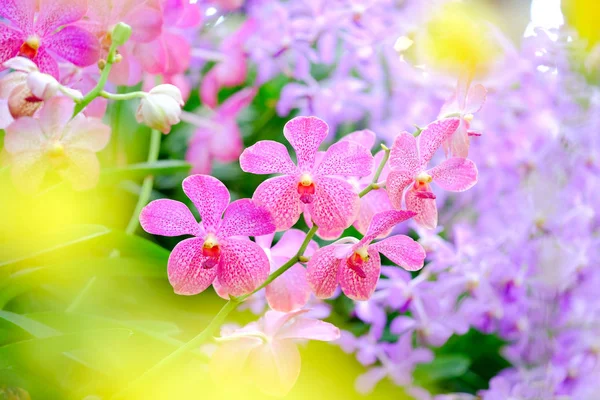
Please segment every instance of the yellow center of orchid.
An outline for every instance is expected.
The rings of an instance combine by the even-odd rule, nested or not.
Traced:
[[[368,253],[368,249],[367,245],[356,250],[355,253],[359,255],[361,259],[365,262],[369,261],[370,257]]]
[[[35,35],[32,35],[27,38],[20,48],[19,55],[32,59],[36,56],[39,49],[41,45],[41,41],[39,37]]]
[[[467,114],[462,118],[466,121],[470,123],[473,120],[474,116],[473,114]]]
[[[307,173],[306,173],[302,175],[300,179],[300,184],[303,186],[309,186],[313,183],[311,175]]]
[[[420,184],[424,184],[429,183],[431,182],[433,178],[428,174],[425,172],[420,172],[416,178],[416,181]]]
[[[49,147],[47,152],[50,157],[53,158],[58,158],[63,156],[64,154],[65,148],[64,150],[64,145],[58,141],[54,141]]]

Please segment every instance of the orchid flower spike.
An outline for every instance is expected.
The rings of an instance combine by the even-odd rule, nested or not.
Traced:
[[[295,224],[303,212],[308,212],[317,226],[324,231],[340,231],[350,226],[355,220],[360,207],[360,201],[352,186],[342,177],[353,176],[362,177],[370,174],[373,167],[373,158],[369,150],[357,143],[350,141],[341,141],[332,145],[324,154],[320,162],[316,161],[318,149],[328,134],[328,125],[323,121],[315,117],[297,117],[288,122],[284,128],[284,135],[296,152],[298,164],[293,163],[284,144],[272,141],[261,141],[246,149],[240,157],[241,168],[246,172],[261,174],[279,173],[284,175],[268,179],[259,185],[252,198],[259,204],[264,206],[273,215],[278,231],[287,230]]]
[[[72,118],[75,103],[67,97],[54,97],[44,103],[38,118],[22,117],[16,120],[6,128],[5,148],[9,155],[13,179],[18,186],[26,191],[36,190],[42,182],[47,171],[51,168],[57,171],[65,180],[70,181],[75,189],[82,190],[94,187],[98,180],[100,168],[96,154],[106,146],[109,140],[111,130],[98,119],[86,117],[80,114]]]
[[[335,341],[341,336],[338,328],[329,323],[302,316],[310,310],[299,310],[289,313],[285,313],[274,311],[269,311],[258,321],[249,324],[217,339],[221,344],[212,356],[209,368],[211,375],[217,382],[221,382],[225,385],[230,384],[232,377],[244,378],[264,393],[275,396],[284,396],[291,390],[298,378],[301,366],[301,358],[295,342],[301,340]]]
[[[267,235],[275,231],[275,226],[269,213],[249,199],[242,199],[230,203],[230,195],[224,184],[214,177],[203,175],[193,175],[186,178],[182,184],[184,192],[194,204],[201,217],[202,221],[198,223],[187,206],[180,202],[167,199],[156,200],[147,205],[140,214],[140,222],[143,229],[152,234],[167,236],[193,235],[195,237],[186,239],[177,244],[170,255],[168,263],[168,278],[177,294],[192,295],[200,293],[212,284],[220,297],[239,296],[250,293],[266,280],[269,273],[269,261],[264,251],[255,243],[243,237]]]
[[[361,240],[349,244],[338,242],[320,249],[312,256],[307,266],[307,273],[308,281],[317,297],[322,298],[332,297],[339,283],[344,294],[353,300],[368,300],[374,292],[380,274],[381,264],[379,252],[406,270],[415,271],[422,268],[426,254],[421,245],[406,235],[396,235],[372,244],[373,240],[396,225],[414,216],[415,212],[399,210],[390,210],[374,215],[366,235]]]
[[[427,164],[444,141],[448,139],[456,130],[461,122],[457,118],[437,121],[427,126],[416,139],[411,133],[404,132],[397,136],[391,149],[389,163],[392,170],[387,177],[386,186],[392,205],[396,208],[401,208],[404,191],[408,187],[405,196],[406,208],[417,213],[414,218],[415,222],[421,226],[433,230],[437,225],[437,208],[434,195],[429,184],[433,181],[443,189],[456,192],[465,191],[476,184],[478,172],[476,166],[472,161],[464,158],[450,158],[433,168],[427,170]]]

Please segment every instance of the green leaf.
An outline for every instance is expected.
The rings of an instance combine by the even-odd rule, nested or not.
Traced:
[[[0,310],[0,318],[22,329],[33,336],[37,338],[44,338],[53,336],[60,335],[60,332],[46,325],[35,320],[29,318],[25,316],[7,311]]]
[[[426,383],[459,377],[466,373],[470,365],[470,361],[467,357],[460,355],[445,355],[441,356],[437,356],[431,363],[425,364],[419,364],[415,369],[413,376],[416,381],[421,385]]]
[[[101,173],[101,184],[105,184],[114,183],[123,180],[142,179],[149,175],[165,175],[177,173],[186,173],[190,170],[191,166],[189,163],[179,160],[161,160],[151,163],[144,163],[132,164],[125,167],[108,168],[103,170]]]
[[[2,267],[13,264],[64,248],[95,239],[110,232],[109,228],[99,225],[73,225],[65,228],[57,232],[48,233],[35,237],[35,236],[22,240],[0,245],[0,267]]]

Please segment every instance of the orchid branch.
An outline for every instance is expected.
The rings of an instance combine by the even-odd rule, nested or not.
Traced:
[[[367,194],[373,190],[381,189],[382,185],[383,184],[379,184],[378,181],[389,158],[390,154],[390,149],[383,144],[381,146],[384,151],[384,155],[378,168],[370,184],[364,189],[359,193],[359,197],[363,197]]]

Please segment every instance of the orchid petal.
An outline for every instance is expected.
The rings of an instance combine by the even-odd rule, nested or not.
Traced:
[[[369,243],[383,233],[392,229],[398,224],[411,218],[417,214],[413,211],[399,210],[388,210],[374,215],[372,219],[366,234],[361,241],[363,243]]]
[[[372,130],[364,129],[366,130],[361,130],[353,132],[343,137],[340,141],[351,141],[359,144],[369,150],[373,147],[376,141],[376,135]]]
[[[255,191],[253,198],[258,204],[264,206],[272,215],[278,231],[289,229],[292,226],[297,222],[302,212],[302,209],[297,187],[298,183],[298,178],[291,176],[281,176],[268,179],[260,184]]]
[[[301,339],[325,341],[333,341],[340,338],[340,330],[332,324],[315,319],[307,318],[297,318],[290,324],[285,326],[277,333],[276,338],[280,340],[289,339]]]
[[[445,140],[446,141],[456,131],[461,121],[457,118],[448,118],[442,120],[436,121],[428,125],[421,133],[418,139],[418,143],[420,162],[420,167],[424,168]]]
[[[350,268],[346,265],[342,264],[339,273],[339,280],[341,288],[344,294],[351,299],[361,301],[368,300],[374,292],[379,278],[381,267],[381,262],[379,254],[374,250],[369,249],[368,252],[369,256],[369,260],[364,263],[361,267],[364,273],[365,277],[360,276],[357,272]]]
[[[99,180],[100,168],[100,164],[94,151],[65,147],[65,156],[68,160],[68,164],[66,168],[60,171],[61,176],[66,180],[70,182],[72,186],[75,190],[87,190],[96,186]]]
[[[54,97],[45,102],[40,112],[40,124],[47,138],[52,139],[61,139],[63,131],[71,119],[72,117],[75,104],[72,100],[66,97],[61,96],[57,97]]]
[[[420,269],[423,267],[426,254],[422,246],[411,238],[404,235],[396,235],[385,239],[372,245],[371,248],[383,254],[393,262],[408,271],[415,271]]]
[[[208,268],[204,268],[204,262],[208,259],[201,254],[204,243],[204,238],[191,238],[184,240],[177,244],[169,256],[168,265],[168,274],[169,280],[174,289],[175,293],[183,295],[194,295],[200,293],[210,286],[217,274],[218,267]]]
[[[336,245],[329,245],[318,250],[311,258],[307,265],[307,276],[309,284],[315,294],[318,298],[329,298],[333,296],[338,284],[338,271],[343,261],[336,257]]]
[[[264,207],[260,207],[250,199],[241,199],[231,203],[224,212],[223,219],[218,231],[219,236],[225,238],[233,236],[259,236],[269,234],[275,231],[276,227],[270,214]]]
[[[23,32],[31,32],[33,29],[34,16],[36,11],[37,4],[37,0],[3,0],[0,3],[0,16],[12,22]]]
[[[244,150],[240,157],[240,166],[243,171],[255,174],[271,174],[275,173],[286,174],[293,174],[298,173],[298,169],[291,159],[287,149],[283,144],[273,141],[266,140],[260,141]]]
[[[483,106],[485,102],[487,94],[486,88],[482,84],[478,84],[471,87],[468,92],[467,99],[464,110],[464,114],[473,114],[478,112]]]
[[[416,174],[419,170],[420,165],[418,156],[417,143],[416,139],[409,132],[401,132],[395,139],[390,151],[389,164],[393,170],[404,170],[412,174]]]
[[[181,202],[167,199],[160,199],[151,202],[141,211],[139,219],[142,227],[146,232],[156,235],[167,236],[171,236],[190,235],[199,236],[201,232],[200,226],[187,206]]]
[[[85,14],[87,10],[87,0],[45,0],[39,2],[39,12],[35,22],[35,27],[36,31],[41,33],[42,37],[48,35],[60,27],[80,20]]]
[[[284,312],[289,312],[303,307],[309,299],[311,291],[306,278],[306,270],[300,264],[295,264],[266,287],[266,298],[270,307],[274,310]]]
[[[21,117],[6,128],[6,135],[4,139],[4,144],[5,148],[9,153],[14,154],[30,151],[37,151],[41,152],[43,144],[46,142],[42,129],[38,120],[30,117]]]
[[[396,209],[401,208],[404,190],[415,180],[415,175],[409,171],[403,170],[392,170],[389,174],[386,181],[386,189],[391,203]]]
[[[318,176],[315,180],[315,192],[313,201],[307,207],[316,225],[326,231],[334,231],[346,228],[352,224],[356,218],[360,207],[360,198],[353,190],[353,186],[344,180],[333,177]]]
[[[451,158],[446,160],[439,165],[429,170],[428,173],[433,178],[434,182],[444,189],[450,191],[459,192],[467,190],[474,186],[477,181],[478,171],[474,162],[468,159],[462,158]]]
[[[356,221],[354,222],[354,226],[361,234],[365,234],[374,215],[380,212],[392,209],[393,208],[387,193],[384,189],[378,189],[370,192],[361,198],[361,206]],[[383,237],[388,236],[392,229],[383,232],[377,237]]]
[[[61,142],[68,147],[98,152],[104,149],[110,140],[111,128],[103,123],[100,119],[88,118],[78,115],[69,124],[65,130],[61,138]]]
[[[238,296],[249,294],[265,281],[269,273],[269,261],[264,251],[255,243],[248,240],[243,240],[228,238],[226,243],[222,245],[221,251],[222,251],[218,269],[218,279],[224,293],[230,296]]]
[[[186,178],[182,183],[183,191],[194,204],[198,211],[202,219],[203,228],[207,231],[216,230],[218,226],[224,211],[228,205],[230,200],[229,192],[223,183],[214,177],[206,175],[193,175]]]
[[[341,141],[329,147],[325,153],[315,172],[316,175],[356,176],[361,177],[371,174],[373,167],[373,157],[368,149],[357,143],[350,141]]]
[[[328,133],[328,125],[322,120],[315,117],[297,117],[287,122],[284,128],[284,135],[296,152],[298,163],[298,167],[303,171],[310,171],[314,167],[316,154],[320,145],[326,137]]]
[[[418,213],[413,218],[416,223],[426,229],[435,229],[437,226],[438,214],[435,199],[432,199],[431,196],[419,196],[419,191],[412,188],[407,191],[405,197],[407,209]],[[427,186],[427,192],[430,192],[430,188]]]
[[[269,395],[276,396],[285,396],[292,388],[296,382],[300,373],[300,367],[301,361],[299,352],[295,343],[291,341],[275,341],[253,349],[249,357],[248,371],[250,372],[252,381],[261,391]]]
[[[20,47],[24,40],[23,33],[4,24],[0,24],[0,67],[6,61],[11,59],[16,56],[19,52]]]

